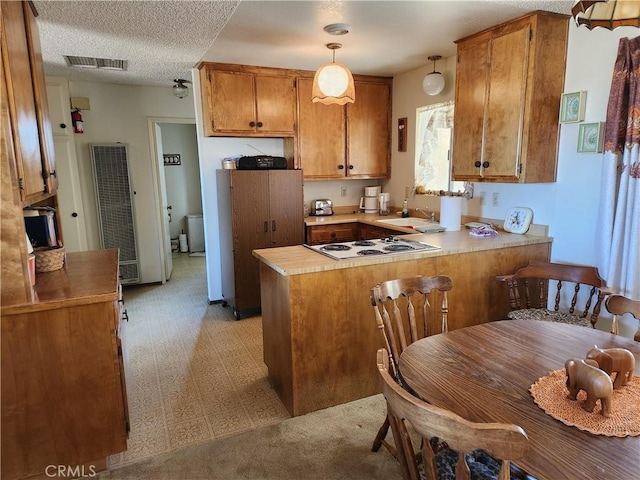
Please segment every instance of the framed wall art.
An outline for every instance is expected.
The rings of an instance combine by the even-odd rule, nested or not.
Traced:
[[[583,121],[585,112],[586,102],[586,91],[580,91],[578,92],[566,93],[561,96],[560,116],[560,123],[577,123]]]
[[[598,122],[594,123],[586,123],[580,124],[579,128],[577,152],[580,153],[600,153],[603,151],[604,135],[604,122]]]

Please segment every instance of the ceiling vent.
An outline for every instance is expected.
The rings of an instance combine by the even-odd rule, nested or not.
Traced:
[[[111,70],[126,71],[127,67],[127,60],[109,59],[90,57],[71,56],[65,55],[64,57],[68,67],[102,69]]]

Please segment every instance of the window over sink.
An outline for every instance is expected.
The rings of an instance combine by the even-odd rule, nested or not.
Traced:
[[[416,108],[416,136],[415,159],[415,187],[417,192],[428,190],[440,190],[453,191],[463,188],[462,182],[451,182],[451,152],[453,128],[454,101],[440,103]]]

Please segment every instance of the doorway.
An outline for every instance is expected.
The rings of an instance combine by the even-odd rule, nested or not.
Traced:
[[[199,223],[193,220],[202,215],[202,199],[195,119],[159,117],[149,117],[148,122],[149,134],[154,165],[156,198],[156,213],[158,217],[159,233],[159,243],[162,247],[161,256],[162,284],[170,279],[173,268],[173,257],[177,250],[190,255],[205,256],[204,244],[199,241],[203,234],[197,231]],[[193,244],[189,247],[189,235],[193,235]],[[188,232],[190,225],[192,232]]]

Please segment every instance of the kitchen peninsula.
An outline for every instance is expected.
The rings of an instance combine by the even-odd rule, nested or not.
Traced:
[[[327,257],[301,245],[257,250],[252,253],[260,262],[264,356],[270,382],[290,413],[296,416],[378,393],[380,389],[375,364],[375,356],[382,343],[369,299],[370,288],[382,281],[406,276],[443,274],[452,277],[454,286],[449,295],[449,330],[506,318],[508,303],[502,285],[495,281],[495,276],[524,265],[533,260],[546,261],[550,260],[551,240],[545,233],[519,235],[502,232],[496,237],[474,237],[466,230],[428,234],[411,234],[401,237],[441,247],[437,250],[337,260]],[[342,218],[344,222],[376,226],[375,217],[356,216]],[[338,215],[324,221],[339,224]]]

